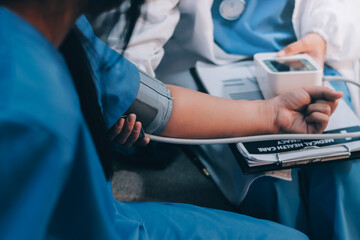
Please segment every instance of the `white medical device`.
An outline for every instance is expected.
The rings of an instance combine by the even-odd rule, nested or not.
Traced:
[[[256,77],[261,91],[265,99],[268,99],[280,94],[299,88],[304,87],[321,86],[322,84],[323,69],[307,54],[299,54],[288,57],[283,57],[281,58],[277,57],[277,53],[261,53],[253,55],[256,69]]]

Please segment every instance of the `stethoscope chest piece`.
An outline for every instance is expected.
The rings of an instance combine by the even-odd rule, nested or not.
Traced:
[[[220,5],[219,8],[220,15],[225,19],[228,20],[237,20],[245,10],[246,6],[245,0],[223,0]]]

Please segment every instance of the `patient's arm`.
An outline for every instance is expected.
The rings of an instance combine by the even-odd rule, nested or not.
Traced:
[[[322,87],[307,89],[299,89],[269,100],[257,101],[246,101],[223,99],[176,86],[167,85],[173,98],[173,108],[171,116],[167,124],[160,134],[165,136],[193,138],[209,138],[228,137],[261,134],[284,132],[303,133],[319,133],[324,130],[328,122],[330,114],[333,112],[337,105],[337,99],[341,97],[342,93],[334,91],[328,88]]]

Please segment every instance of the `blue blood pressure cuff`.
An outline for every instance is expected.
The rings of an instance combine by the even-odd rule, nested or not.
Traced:
[[[126,112],[126,114],[135,113],[138,121],[140,121],[146,133],[157,134],[163,130],[167,123],[170,117],[172,110],[173,105],[171,96],[170,91],[165,84],[141,71],[140,72],[140,86],[137,97],[130,107]]]

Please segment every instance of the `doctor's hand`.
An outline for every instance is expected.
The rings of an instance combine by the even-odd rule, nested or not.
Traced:
[[[141,145],[144,146],[148,144],[150,140],[149,138],[145,136],[141,139],[139,139],[140,134],[142,125],[141,126],[141,122],[137,121],[136,120],[136,115],[134,114],[129,114],[129,115],[125,117],[121,117],[111,128],[109,131],[110,139],[115,142],[121,145],[123,145],[129,147],[136,143],[137,145]]]
[[[315,33],[309,33],[299,40],[295,42],[290,44],[280,51],[278,53],[278,57],[284,57],[294,55],[294,54],[305,53],[312,57],[319,65],[323,67],[324,65],[326,49],[326,43],[325,41],[319,34]]]
[[[333,91],[334,90],[324,87],[316,87],[312,88],[304,88],[295,90],[285,94],[281,95],[269,100],[273,105],[275,131],[282,133],[322,133],[328,124],[329,118],[337,106],[338,102],[337,99],[342,98],[342,93]]]

